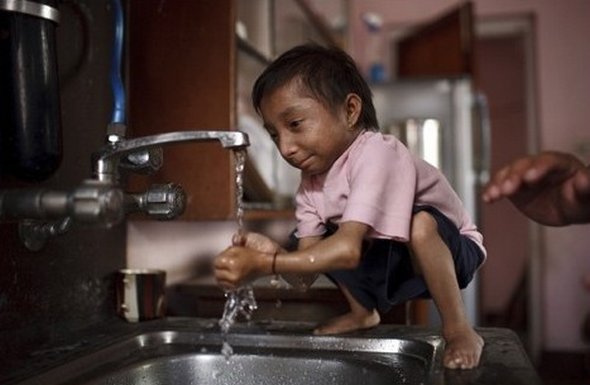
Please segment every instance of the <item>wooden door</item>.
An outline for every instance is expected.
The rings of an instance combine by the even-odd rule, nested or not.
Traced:
[[[397,59],[397,78],[434,77],[452,77],[473,74],[474,70],[473,47],[473,7],[471,2],[466,2],[431,21],[418,26],[409,34],[397,41],[394,52]]]

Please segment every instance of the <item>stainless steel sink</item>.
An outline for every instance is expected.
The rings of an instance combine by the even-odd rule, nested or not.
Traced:
[[[29,384],[189,384],[197,385],[210,384],[336,384],[340,385],[353,384],[429,384],[440,366],[440,357],[443,346],[440,337],[404,338],[324,337],[275,333],[230,333],[225,340],[233,350],[233,354],[226,356],[221,353],[224,337],[216,331],[169,331],[149,332],[126,338],[118,342],[70,361],[22,383]]]

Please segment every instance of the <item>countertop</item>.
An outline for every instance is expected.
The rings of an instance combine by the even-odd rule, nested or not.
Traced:
[[[132,324],[119,319],[65,336],[56,346],[42,347],[24,357],[4,357],[0,370],[0,384],[15,384],[72,360],[113,344],[127,337],[155,331],[171,330],[180,331],[214,330],[218,328],[216,319],[189,318],[168,318],[159,320],[149,321]],[[479,367],[471,370],[456,370],[442,369],[436,384],[457,385],[478,384],[527,385],[542,384],[515,333],[508,329],[498,328],[476,328],[485,341],[485,345]],[[269,321],[268,322],[243,323],[235,325],[233,331],[237,333],[285,333],[309,335],[315,324],[296,322]],[[369,330],[348,334],[355,337],[380,338],[399,336],[417,338],[439,335],[439,331],[422,327],[395,325],[382,325]]]

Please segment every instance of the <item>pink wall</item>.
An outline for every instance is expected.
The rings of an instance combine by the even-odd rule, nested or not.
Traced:
[[[537,23],[537,71],[540,148],[575,152],[590,161],[590,132],[585,125],[590,119],[590,50],[587,41],[590,31],[590,0],[474,0],[476,16],[510,15],[529,13],[535,14]],[[579,350],[583,348],[580,335],[580,325],[585,314],[590,311],[590,294],[583,291],[580,276],[590,273],[590,227],[585,225],[565,228],[544,228],[541,248],[544,255],[542,263],[543,274],[542,297],[544,308],[544,348],[548,350]],[[234,222],[160,223],[129,223],[128,246],[128,266],[133,267],[160,267],[169,270],[170,283],[185,280],[194,274],[188,261],[212,256],[226,247],[235,226]],[[409,24],[428,20],[448,8],[457,5],[457,0],[350,0],[350,51],[361,66],[366,66],[364,55],[367,42],[367,35],[359,16],[366,11],[380,12],[386,23]],[[289,230],[292,223],[279,224],[281,234]]]
[[[537,71],[539,135],[541,149],[552,149],[576,153],[586,161],[590,160],[590,131],[587,127],[590,115],[590,49],[587,40],[590,35],[590,0],[473,0],[476,16],[488,16],[534,14],[536,19],[536,59]],[[544,228],[541,250],[544,255],[542,263],[543,339],[543,348],[547,350],[582,350],[585,346],[581,340],[580,326],[584,317],[590,310],[590,294],[582,289],[581,278],[584,274],[590,274],[590,225],[563,228]],[[379,13],[386,24],[407,24],[426,21],[460,2],[449,0],[350,0],[351,35],[350,51],[362,68],[366,68],[365,48],[367,44],[367,34],[360,17],[366,11]]]

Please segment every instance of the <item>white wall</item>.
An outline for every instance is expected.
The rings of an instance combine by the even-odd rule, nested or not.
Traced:
[[[172,221],[168,222],[148,221],[128,222],[127,266],[131,268],[158,268],[167,271],[167,284],[172,285],[194,277],[198,274],[200,264],[210,259],[229,245],[232,234],[237,230],[237,223],[226,221],[199,222]]]
[[[574,152],[588,161],[590,157],[590,131],[587,126],[590,119],[590,47],[587,40],[590,35],[590,0],[473,0],[476,16],[489,16],[534,14],[536,19],[536,49],[540,148]],[[544,255],[542,294],[544,307],[543,324],[544,350],[582,350],[586,347],[581,340],[580,328],[585,315],[590,311],[590,293],[584,290],[581,281],[583,274],[590,274],[590,225],[562,228],[544,228],[541,248]],[[367,11],[379,13],[386,24],[405,24],[423,22],[458,4],[458,1],[446,0],[350,0],[351,30],[350,51],[362,68],[367,68],[365,49],[367,42],[367,33],[361,21],[361,15]]]
[[[153,268],[162,269],[167,272],[167,285],[173,285],[197,276],[203,265],[230,245],[232,236],[237,230],[237,224],[235,220],[223,221],[192,222],[182,221],[143,221],[129,222],[127,228],[127,267],[132,268]],[[294,219],[278,219],[265,221],[245,221],[244,225],[246,230],[259,232],[268,235],[280,243],[284,243],[295,226]]]

